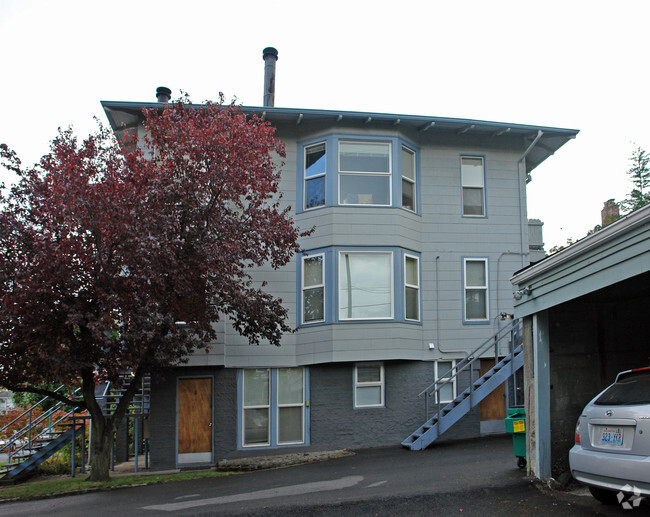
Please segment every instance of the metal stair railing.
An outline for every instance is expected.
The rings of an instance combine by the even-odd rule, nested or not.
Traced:
[[[522,324],[520,319],[516,319],[500,329],[494,334],[468,355],[466,359],[458,363],[445,373],[438,376],[443,380],[437,380],[419,393],[418,398],[425,397],[425,420],[429,420],[429,398],[433,397],[437,408],[437,414],[440,414],[442,408],[441,403],[440,391],[446,386],[453,383],[463,371],[469,370],[470,401],[473,401],[475,364],[481,359],[485,359],[488,352],[494,346],[494,352],[495,366],[499,361],[499,356],[513,354],[516,347],[517,336],[521,329]],[[506,354],[502,353],[504,348],[500,347],[501,341],[507,337],[510,337]]]
[[[7,465],[4,471],[0,471],[0,473],[8,474],[14,467],[27,460],[38,450],[42,448],[42,443],[50,441],[62,432],[61,429],[67,420],[72,419],[74,428],[76,417],[80,421],[88,416],[84,414],[77,416],[78,408],[67,411],[61,409],[68,404],[59,401],[34,419],[34,410],[48,401],[51,397],[45,397],[38,402],[20,414],[0,430],[0,435],[8,431],[13,424],[28,416],[28,423],[10,436],[5,444],[0,447],[0,453],[7,452]],[[80,392],[82,388],[78,388],[72,392],[72,399]],[[57,393],[66,386],[62,385],[53,391]]]
[[[150,408],[151,375],[144,375],[140,382],[139,390],[135,394],[127,410],[125,417],[130,418],[141,419],[148,416]],[[110,381],[107,383],[102,394],[98,399],[102,401],[102,410],[105,416],[109,416],[113,414],[124,393],[128,388],[132,378],[130,372],[124,372],[119,375],[121,381],[117,388],[113,387]],[[135,472],[138,472],[138,455],[137,451],[140,439],[139,432],[139,425],[134,425],[134,464]],[[149,461],[148,438],[144,437],[145,470],[149,468]],[[113,468],[114,455],[111,451],[111,468]],[[115,437],[111,448],[115,448]]]
[[[521,347],[521,320],[514,320],[499,330],[468,355],[466,359],[441,376],[442,380],[437,380],[417,395],[425,398],[425,423],[403,441],[402,445],[413,450],[418,450],[425,447],[437,438],[484,398],[489,393],[518,370],[523,363]],[[468,370],[470,379],[469,387],[450,402],[441,402],[441,390],[455,381],[461,373]],[[495,366],[481,377],[480,373],[474,378],[476,370],[474,366],[478,360],[490,357],[493,346],[494,350]],[[429,417],[430,409],[429,398],[433,396],[437,411],[433,417]],[[509,337],[507,349],[501,342]],[[501,380],[495,385],[496,378]],[[504,358],[499,360],[500,355]]]

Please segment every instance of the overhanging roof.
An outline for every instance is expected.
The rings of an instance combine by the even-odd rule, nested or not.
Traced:
[[[262,115],[272,123],[286,123],[298,125],[306,121],[320,122],[330,122],[352,121],[362,124],[401,127],[428,133],[449,133],[486,136],[497,138],[504,136],[519,136],[532,142],[540,133],[541,136],[526,155],[526,171],[530,172],[570,140],[578,134],[578,130],[467,119],[379,113],[329,110],[320,110],[268,107],[246,107],[241,107],[245,113]],[[136,126],[141,119],[141,109],[146,108],[161,108],[165,105],[157,102],[151,103],[101,101],[113,130]]]
[[[516,290],[530,289],[529,294],[525,294],[514,303],[516,317],[527,316],[641,275],[650,272],[650,205],[646,205],[560,251],[542,260],[515,273],[510,279]]]

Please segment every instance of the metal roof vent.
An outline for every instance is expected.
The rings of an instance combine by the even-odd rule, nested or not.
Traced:
[[[163,103],[167,103],[170,101],[171,97],[171,90],[168,88],[163,86],[159,86],[156,91],[156,95],[158,102]]]

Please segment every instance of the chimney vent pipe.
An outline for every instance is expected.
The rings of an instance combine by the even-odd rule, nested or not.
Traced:
[[[159,86],[156,91],[156,95],[158,102],[163,103],[167,103],[170,101],[171,97],[171,90],[168,88],[163,86]]]
[[[274,105],[276,60],[278,60],[278,51],[272,47],[268,47],[263,50],[263,58],[265,62],[264,82],[263,105],[265,107],[273,107]]]

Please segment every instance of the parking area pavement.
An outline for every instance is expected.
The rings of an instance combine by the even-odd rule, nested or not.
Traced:
[[[90,507],[94,516],[112,515],[235,516],[416,516],[471,515],[546,516],[635,515],[619,507],[605,507],[583,492],[555,492],[526,477],[525,470],[518,469],[510,436],[492,436],[468,441],[439,443],[423,451],[414,452],[398,447],[358,450],[352,455],[297,466],[253,471],[231,476],[146,486],[37,501],[1,505],[0,512],[3,516],[29,516],[37,514],[75,516],[87,516]],[[635,511],[640,515],[647,510],[646,506]]]

